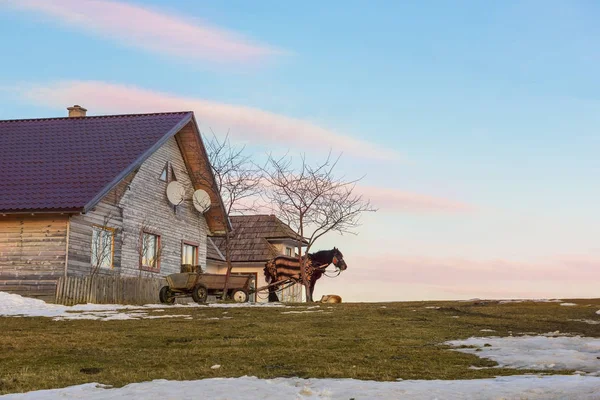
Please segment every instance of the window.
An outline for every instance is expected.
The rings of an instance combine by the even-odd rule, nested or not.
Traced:
[[[97,226],[93,226],[92,238],[91,263],[93,268],[105,268],[109,269],[113,267],[114,234],[114,229]]]
[[[184,242],[182,246],[182,259],[181,264],[186,264],[197,265],[198,261],[198,246],[193,244]]]
[[[168,167],[167,169],[168,164],[168,162],[163,169],[159,178],[162,181],[167,182],[168,180]]]
[[[288,247],[286,247],[286,256],[290,256],[291,258],[292,254],[292,248]]]
[[[147,269],[153,269],[157,270],[160,269],[160,236],[145,232],[144,231],[142,239],[141,266]]]

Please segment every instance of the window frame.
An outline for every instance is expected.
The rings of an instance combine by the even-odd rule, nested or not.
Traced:
[[[161,254],[159,254],[159,250],[161,247],[161,235],[155,232],[151,231],[143,230],[141,234],[143,236],[140,238],[141,242],[142,248],[140,252],[139,265],[140,269],[145,271],[154,272],[160,272],[161,264]],[[156,240],[154,250],[154,256],[156,260],[155,267],[148,265],[144,265],[144,260],[145,256],[144,251],[144,239],[145,235],[155,236]]]
[[[293,257],[293,249],[290,247],[286,246],[285,255],[289,257]]]
[[[199,245],[198,243],[184,240],[182,240],[181,247],[181,263],[182,265],[186,264],[183,261],[185,247],[188,246],[195,248],[195,259],[193,263],[190,265],[198,265],[199,259]]]
[[[94,245],[95,247],[94,238],[94,232],[98,231],[103,232],[109,232],[111,236],[110,255],[110,266],[105,266],[101,263],[97,268],[99,269],[110,270],[114,269],[115,240],[116,232],[116,228],[109,227],[96,224],[92,224],[92,239],[90,253],[90,265],[94,268]]]

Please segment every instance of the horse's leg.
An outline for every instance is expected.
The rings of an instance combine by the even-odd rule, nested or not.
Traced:
[[[278,286],[272,286],[267,290],[269,290],[269,294],[268,299],[269,302],[279,302],[279,299],[276,292]]]
[[[309,295],[307,298],[307,302],[313,302],[313,296],[316,280],[312,279],[311,280],[309,283]]]
[[[313,302],[313,295],[316,283],[316,282],[322,275],[321,271],[316,271],[312,270],[310,274],[309,284],[309,288],[308,292],[311,294],[307,297],[307,301]]]

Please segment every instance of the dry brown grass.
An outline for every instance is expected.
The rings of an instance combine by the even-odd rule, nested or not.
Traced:
[[[229,308],[168,309],[168,314],[191,314],[194,319],[152,319],[129,321],[53,321],[48,318],[0,318],[0,394],[61,387],[89,382],[98,382],[117,386],[160,378],[179,380],[250,375],[262,378],[296,376],[306,378],[350,378],[380,380],[411,379],[457,379],[480,378],[529,372],[507,369],[471,370],[469,366],[493,366],[495,362],[448,350],[442,343],[447,340],[489,335],[480,329],[494,329],[499,336],[529,332],[541,333],[557,331],[600,337],[600,325],[592,325],[568,319],[600,319],[594,312],[600,308],[600,300],[569,300],[578,303],[578,307],[562,307],[557,303],[519,303],[509,304],[461,302],[422,302],[321,305],[322,312],[298,314],[281,314],[285,311],[305,309],[259,308]],[[225,311],[230,319],[209,320],[223,316]],[[223,366],[216,370],[209,368],[215,363]],[[441,306],[432,310],[426,306]]]

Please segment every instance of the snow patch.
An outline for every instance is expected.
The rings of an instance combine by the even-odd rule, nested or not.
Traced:
[[[576,306],[578,305],[574,303],[570,303],[566,302],[565,303],[561,303],[560,306]]]
[[[309,379],[291,378],[261,379],[253,377],[229,378],[218,378],[190,381],[177,381],[157,380],[139,383],[133,383],[120,388],[111,388],[95,383],[91,383],[59,389],[37,391],[21,394],[10,394],[1,398],[4,400],[46,400],[59,398],[67,400],[72,399],[104,400],[111,399],[195,399],[199,397],[213,399],[262,399],[266,400],[291,399],[319,400],[360,398],[377,400],[400,399],[425,400],[436,399],[475,399],[488,400],[505,398],[548,399],[570,399],[575,398],[585,400],[597,399],[600,395],[600,377],[553,375],[551,376],[509,376],[490,379],[464,380],[405,380],[394,382],[380,382],[349,379]]]
[[[291,311],[281,312],[281,314],[295,314],[312,313],[326,313],[330,314],[333,312],[324,312],[324,310],[306,310],[304,311]]]
[[[473,346],[469,348],[453,349],[456,351],[471,354],[497,362],[499,367],[522,369],[551,370],[577,370],[600,376],[600,339],[596,338],[575,336],[571,337],[565,336],[558,336],[555,332],[541,336],[499,337],[474,337],[464,340],[457,340],[444,342],[451,346]]]
[[[70,320],[74,319],[107,321],[114,320],[130,320],[164,318],[191,318],[191,315],[173,315],[149,316],[147,312],[164,312],[166,308],[229,308],[252,307],[258,308],[269,307],[285,307],[280,303],[254,303],[200,304],[194,303],[166,306],[162,304],[150,304],[142,306],[107,304],[84,304],[69,306],[47,303],[41,300],[21,296],[0,291],[0,316],[17,317],[49,317],[56,321]]]
[[[600,320],[581,319],[568,319],[568,321],[580,322],[589,324],[594,325],[600,324]]]
[[[501,300],[497,303],[502,304],[513,303],[532,302],[547,303],[558,302],[562,302],[562,300],[560,299],[514,299],[512,300]]]

